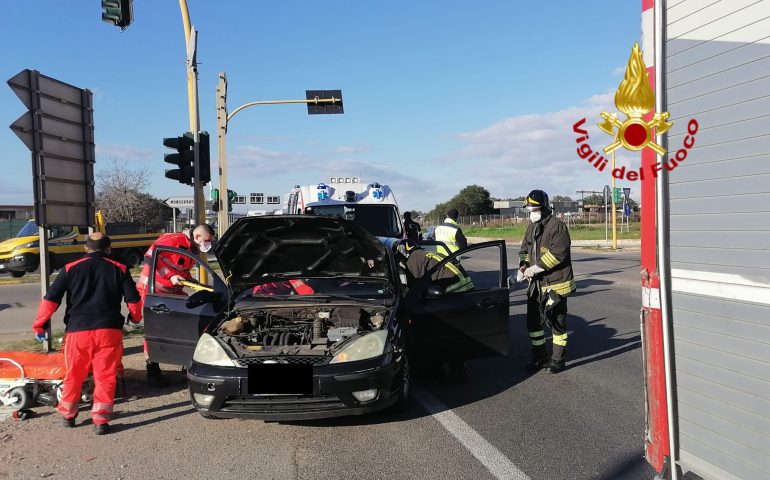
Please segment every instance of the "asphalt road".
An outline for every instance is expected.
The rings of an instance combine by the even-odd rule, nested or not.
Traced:
[[[442,385],[428,380],[416,388],[414,406],[405,414],[379,414],[322,421],[287,423],[233,420],[205,420],[190,409],[182,375],[174,371],[178,384],[159,391],[147,391],[141,383],[141,339],[127,341],[126,368],[132,397],[116,406],[115,432],[105,437],[94,436],[85,411],[79,418],[84,425],[74,429],[61,429],[51,407],[37,407],[40,417],[25,422],[0,421],[0,478],[193,478],[348,479],[354,478],[529,479],[650,479],[654,474],[643,459],[644,409],[639,324],[640,293],[638,253],[599,253],[574,250],[573,258],[579,291],[569,300],[569,368],[557,376],[526,373],[523,366],[529,355],[522,289],[511,294],[511,356],[468,362],[469,381],[458,385]],[[38,284],[0,287],[0,332],[28,331],[39,296]],[[509,262],[514,262],[516,249],[509,249]]]

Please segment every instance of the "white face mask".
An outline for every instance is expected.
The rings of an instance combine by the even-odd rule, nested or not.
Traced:
[[[539,211],[533,211],[529,213],[529,217],[530,221],[534,223],[540,221],[541,219],[541,212]]]
[[[211,249],[212,245],[212,243],[210,242],[203,242],[203,243],[199,245],[199,248],[200,252],[206,253],[207,252]]]

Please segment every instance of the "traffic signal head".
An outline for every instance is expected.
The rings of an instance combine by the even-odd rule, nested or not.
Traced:
[[[227,193],[228,208],[228,212],[232,212],[232,208],[233,202],[237,194],[232,190],[228,190]]]
[[[220,210],[220,203],[219,190],[215,188],[211,190],[212,210],[212,211],[217,212]]]
[[[206,132],[199,132],[199,162],[200,182],[204,185],[211,181],[210,168],[210,157],[209,134]]]
[[[132,0],[102,0],[101,4],[103,9],[102,20],[119,27],[124,30],[132,23],[133,17]]]
[[[194,171],[194,149],[193,151],[194,142],[193,135],[189,132],[180,137],[164,138],[163,142],[164,146],[175,149],[178,153],[166,154],[164,158],[165,162],[177,165],[180,168],[174,169],[167,169],[165,173],[166,177],[188,185],[193,185]]]

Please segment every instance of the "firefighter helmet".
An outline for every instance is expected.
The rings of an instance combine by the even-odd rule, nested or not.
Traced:
[[[530,211],[536,209],[540,209],[544,214],[546,211],[550,211],[550,204],[548,194],[541,190],[533,190],[527,195],[525,202],[525,207]]]
[[[417,243],[410,239],[401,239],[395,246],[395,253],[407,259],[412,252],[420,247]]]

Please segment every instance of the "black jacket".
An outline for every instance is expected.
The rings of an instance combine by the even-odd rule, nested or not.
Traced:
[[[530,266],[535,264],[542,267],[545,271],[535,276],[534,280],[539,280],[542,291],[552,290],[561,295],[570,295],[576,288],[574,280],[570,252],[571,242],[569,231],[562,221],[549,215],[537,222],[528,225],[519,253],[520,265]]]
[[[125,265],[107,258],[103,252],[93,252],[65,266],[54,281],[44,298],[59,305],[66,293],[67,304],[64,319],[67,332],[109,328],[122,330],[123,318],[121,311],[121,303],[124,297],[127,303],[137,303],[140,298],[133,280]]]

